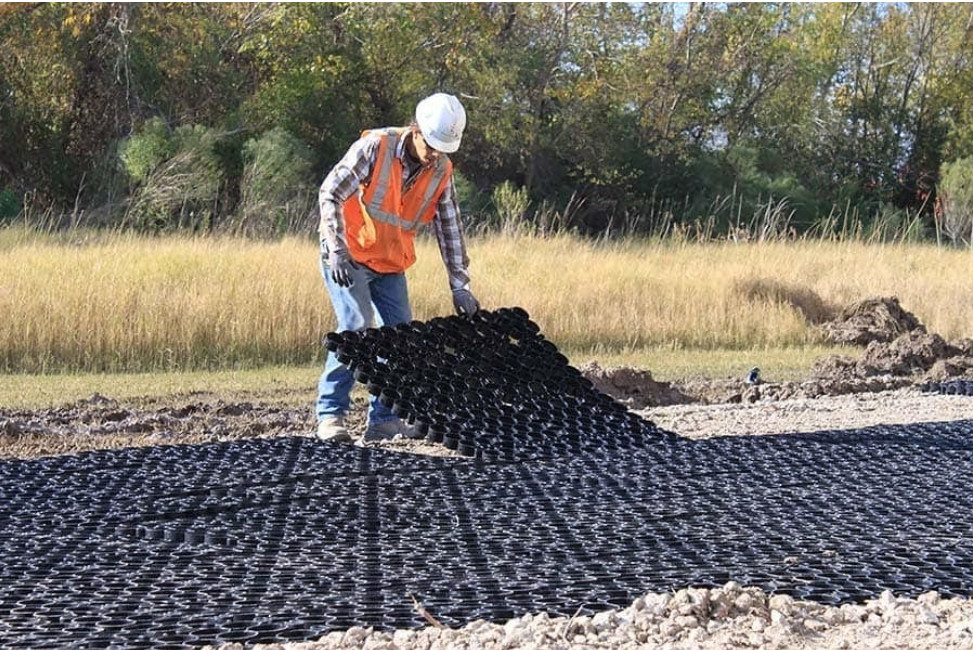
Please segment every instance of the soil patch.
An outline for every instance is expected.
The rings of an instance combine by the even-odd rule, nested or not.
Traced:
[[[670,382],[662,382],[654,380],[650,371],[646,369],[626,367],[614,367],[604,368],[596,361],[590,361],[579,368],[583,376],[589,380],[597,390],[610,396],[629,407],[636,409],[651,406],[660,406],[691,403],[695,399]]]
[[[33,458],[102,449],[204,443],[247,439],[313,435],[316,428],[315,416],[310,406],[296,407],[260,401],[229,402],[206,394],[176,397],[161,401],[151,398],[126,403],[96,394],[91,397],[66,406],[33,410],[0,409],[0,458]],[[454,451],[422,441],[394,440],[373,444],[405,452],[454,457]],[[353,394],[353,408],[346,420],[353,437],[360,438],[365,429],[366,399],[364,394]]]
[[[259,406],[248,402],[228,403],[221,400],[192,399],[179,403],[162,405],[125,403],[96,394],[90,398],[62,407],[34,410],[0,409],[0,458],[26,458],[90,450],[136,446],[213,442],[266,436],[293,435],[312,430],[312,416],[309,409],[296,409],[264,404]]]

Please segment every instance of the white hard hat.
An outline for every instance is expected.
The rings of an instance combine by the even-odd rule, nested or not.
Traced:
[[[453,153],[459,149],[463,131],[466,124],[466,111],[455,96],[443,93],[436,93],[420,101],[417,106],[415,116],[416,122],[423,137],[432,148],[445,153]]]

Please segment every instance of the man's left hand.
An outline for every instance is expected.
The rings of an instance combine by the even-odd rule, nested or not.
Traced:
[[[471,315],[480,309],[479,302],[468,289],[457,289],[452,291],[454,307],[459,315]]]

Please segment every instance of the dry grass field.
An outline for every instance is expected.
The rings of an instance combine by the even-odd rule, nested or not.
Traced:
[[[784,350],[812,350],[821,343],[813,325],[837,309],[864,297],[894,295],[930,329],[948,338],[973,336],[973,251],[914,244],[879,245],[856,242],[688,243],[631,240],[620,243],[592,242],[572,237],[493,236],[469,241],[474,290],[486,308],[522,305],[572,360],[637,358],[655,352],[715,353]],[[270,241],[186,236],[154,237],[76,232],[56,237],[42,237],[7,228],[0,237],[0,370],[25,373],[225,369],[280,365],[314,366],[321,358],[321,336],[335,326],[317,268],[317,243],[297,238]],[[446,278],[434,240],[420,241],[419,262],[408,274],[416,319],[451,313]]]

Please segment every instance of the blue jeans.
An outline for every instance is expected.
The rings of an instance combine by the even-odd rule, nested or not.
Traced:
[[[412,320],[405,273],[380,274],[360,264],[353,274],[353,283],[351,287],[341,287],[331,278],[330,271],[322,260],[321,269],[329,296],[337,318],[337,331],[358,331],[374,326],[395,325]],[[343,416],[348,412],[350,405],[350,392],[356,380],[347,365],[339,363],[333,352],[328,351],[324,370],[319,380],[316,413],[318,421],[327,416]],[[388,407],[381,405],[376,396],[371,396],[367,422],[371,425],[379,424],[397,419]]]

